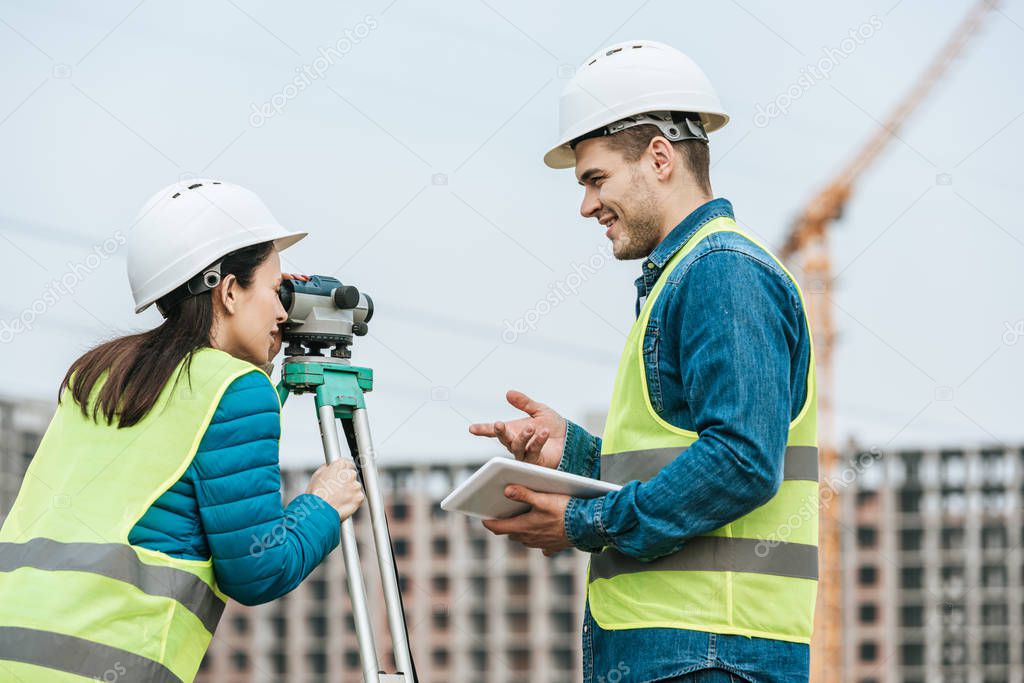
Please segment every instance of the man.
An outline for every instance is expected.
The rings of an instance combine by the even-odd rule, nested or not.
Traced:
[[[816,400],[811,339],[799,289],[784,267],[764,248],[738,229],[729,201],[711,198],[707,134],[729,121],[704,74],[689,58],[667,45],[638,40],[604,49],[581,66],[560,99],[561,140],[544,158],[551,168],[574,168],[584,191],[581,214],[600,221],[618,259],[644,259],[637,281],[636,318],[620,361],[602,440],[520,392],[509,391],[508,401],[528,416],[514,421],[471,425],[472,434],[498,438],[518,459],[621,484],[621,490],[588,501],[508,486],[506,496],[531,504],[531,510],[512,519],[484,521],[486,528],[550,555],[571,546],[592,553],[583,630],[583,672],[585,681],[806,681],[817,578],[817,489]]]

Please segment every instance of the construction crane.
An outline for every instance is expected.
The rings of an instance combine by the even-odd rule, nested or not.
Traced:
[[[852,159],[799,213],[780,251],[781,256],[795,268],[802,282],[816,350],[816,360],[819,383],[819,400],[822,488],[820,519],[820,578],[811,661],[811,680],[817,683],[832,683],[842,681],[841,600],[839,512],[838,490],[824,491],[836,473],[837,456],[834,444],[833,359],[834,326],[832,312],[832,265],[828,245],[829,227],[840,217],[853,192],[854,184],[897,134],[910,115],[930,93],[978,30],[987,13],[998,6],[998,0],[980,0],[970,10],[923,74],[895,108],[885,122]]]

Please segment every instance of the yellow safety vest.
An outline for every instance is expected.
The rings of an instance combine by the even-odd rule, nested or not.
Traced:
[[[609,547],[592,557],[588,576],[588,597],[592,616],[602,628],[611,630],[662,627],[769,638],[800,643],[810,642],[817,582],[818,500],[818,461],[815,376],[813,349],[808,369],[806,402],[789,427],[782,485],[776,495],[761,507],[718,529],[686,541],[679,551],[645,563]],[[601,449],[601,480],[617,483],[650,479],[700,437],[698,433],[673,426],[657,414],[649,398],[643,352],[644,334],[654,304],[674,267],[706,236],[720,232],[742,232],[730,217],[709,220],[671,259],[650,294],[630,332],[619,365]]]
[[[129,544],[128,533],[156,499],[180,478],[189,466],[225,389],[236,377],[259,369],[222,351],[204,348],[193,355],[188,375],[175,372],[146,418],[123,430],[85,417],[67,390],[32,461],[11,512],[0,531],[0,679],[39,682],[99,680],[163,682],[192,681],[213,635],[227,598],[217,587],[211,560],[185,560]],[[93,390],[90,406],[98,392],[102,379]]]

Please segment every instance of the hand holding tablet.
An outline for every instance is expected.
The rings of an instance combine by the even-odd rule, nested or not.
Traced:
[[[441,502],[441,508],[450,512],[459,512],[476,518],[489,519],[512,517],[527,511],[531,507],[525,503],[510,500],[503,494],[507,485],[519,485],[538,492],[560,494],[581,498],[595,498],[618,489],[622,486],[503,457],[495,457],[486,463],[458,487]]]

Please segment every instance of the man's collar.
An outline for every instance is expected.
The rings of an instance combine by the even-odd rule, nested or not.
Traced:
[[[734,217],[732,204],[726,198],[716,198],[703,204],[689,214],[664,238],[644,261],[642,267],[645,274],[649,271],[656,270],[660,272],[668,262],[687,242],[695,233],[709,221],[722,216]]]

